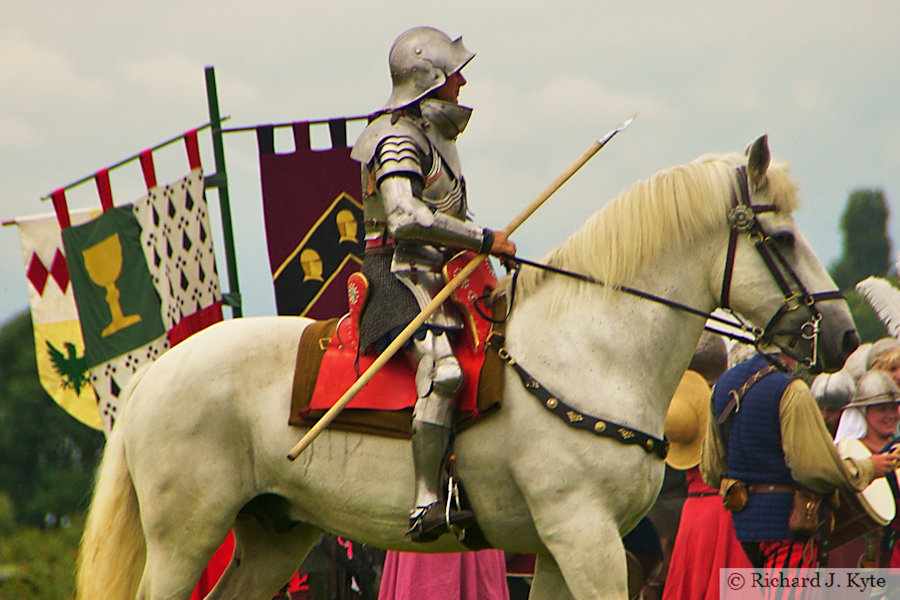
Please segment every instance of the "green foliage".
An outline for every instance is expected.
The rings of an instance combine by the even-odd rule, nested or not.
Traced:
[[[80,537],[83,530],[83,521],[78,517],[63,527],[43,529],[34,527],[22,528],[13,533],[0,535],[0,598],[14,598],[18,600],[62,600],[74,598],[74,580],[75,564]]]
[[[12,499],[8,494],[0,493],[0,536],[10,534],[15,528],[16,523],[15,514],[15,508]]]
[[[843,234],[843,255],[830,267],[830,273],[841,290],[852,290],[857,283],[869,276],[887,276],[891,263],[891,242],[887,233],[887,223],[889,216],[888,206],[883,191],[876,189],[859,189],[852,192],[841,219],[841,227]]]
[[[891,241],[887,231],[889,211],[884,192],[878,189],[857,189],[851,193],[841,219],[841,227],[843,234],[843,255],[831,265],[829,272],[840,290],[844,292],[862,343],[872,342],[888,334],[886,329],[866,299],[855,292],[855,284],[870,276],[886,277],[891,267]]]
[[[12,500],[15,518],[21,525],[40,525],[48,513],[59,517],[76,514],[86,506],[93,479],[93,471],[98,462],[104,439],[102,432],[88,428],[67,414],[44,391],[38,379],[30,314],[26,312],[8,323],[0,331],[0,492]]]

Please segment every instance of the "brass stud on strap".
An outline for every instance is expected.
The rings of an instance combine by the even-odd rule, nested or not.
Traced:
[[[601,432],[605,431],[606,427],[607,427],[604,421],[597,421],[594,426],[594,430],[597,432]]]
[[[583,421],[583,416],[570,409],[566,414],[571,424],[572,423],[579,422]]]
[[[646,442],[646,446],[649,451],[652,451],[654,447],[654,443],[653,440],[648,439]]]
[[[558,400],[555,398],[549,398],[546,402],[546,406],[550,409],[555,409],[558,405]]]

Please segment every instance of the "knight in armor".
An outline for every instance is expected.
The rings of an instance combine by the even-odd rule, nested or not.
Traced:
[[[493,231],[475,224],[469,217],[466,188],[455,143],[458,135],[465,129],[472,110],[457,103],[459,88],[467,83],[460,70],[474,57],[459,38],[452,40],[444,33],[431,27],[416,27],[402,33],[394,42],[388,56],[393,89],[385,106],[375,114],[354,146],[351,156],[361,163],[366,247],[361,271],[368,281],[368,297],[360,319],[360,351],[381,352],[422,311],[445,285],[441,269],[452,255],[463,249],[500,256],[514,256],[516,247],[502,231]],[[408,535],[413,542],[432,542],[452,526],[464,527],[475,521],[469,511],[447,510],[447,502],[441,492],[442,470],[451,439],[455,395],[464,377],[449,338],[464,326],[461,315],[448,303],[434,312],[403,348],[415,371],[417,398],[413,414],[412,447],[416,481]]]

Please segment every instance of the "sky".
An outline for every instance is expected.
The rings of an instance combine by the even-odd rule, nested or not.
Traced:
[[[214,66],[220,109],[229,128],[367,114],[383,105],[390,91],[386,52],[396,36],[410,26],[432,25],[463,41],[477,56],[466,68],[460,102],[476,109],[458,144],[476,222],[497,229],[502,228],[594,142],[634,112],[638,117],[513,234],[521,255],[535,259],[557,245],[607,202],[636,181],[709,152],[741,151],[756,137],[766,132],[775,158],[789,162],[805,205],[795,214],[800,227],[826,266],[842,254],[840,218],[851,190],[881,188],[890,204],[889,236],[900,244],[900,6],[897,2],[811,0],[738,2],[638,0],[611,3],[600,0],[411,2],[201,1],[30,3],[0,1],[0,220],[53,211],[43,195],[209,121],[204,70]],[[276,314],[262,216],[257,147],[254,133],[226,133],[225,154],[244,316]],[[24,268],[16,227],[0,227],[0,324],[29,307]],[[111,173],[115,203],[129,203],[145,193],[139,167],[135,161]],[[176,180],[189,170],[180,143],[155,153],[160,183]],[[72,209],[100,205],[95,186],[90,183],[69,190]],[[200,136],[205,172],[215,172],[208,130]],[[207,194],[217,232],[221,219],[215,190]],[[219,233],[219,272],[229,290]],[[289,152],[279,131],[276,149]]]

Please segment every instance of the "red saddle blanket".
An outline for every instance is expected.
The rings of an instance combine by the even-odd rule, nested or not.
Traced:
[[[292,395],[290,424],[311,426],[349,389],[375,360],[375,355],[367,354],[357,357],[358,338],[357,324],[352,314],[344,318],[317,322],[308,326],[300,339]],[[414,370],[401,352],[397,352],[353,398],[331,426],[335,428],[398,437],[410,437],[412,409],[416,401]],[[466,309],[470,328],[454,342],[454,350],[464,374],[464,381],[456,396],[457,428],[463,428],[485,413],[499,406],[502,390],[502,361],[493,353],[485,353],[484,340],[491,329],[491,324],[472,311],[470,306]],[[472,302],[476,295],[474,287],[482,288],[485,280],[495,281],[487,265],[488,272],[474,273],[456,296],[457,303]],[[449,264],[448,280],[468,258],[461,256],[459,261]]]
[[[355,345],[342,342],[350,334],[349,319],[341,322],[331,340],[322,360],[319,375],[309,406],[309,410],[327,410],[348,390],[374,361],[377,356],[370,354],[359,356],[358,373],[355,365],[357,354]],[[416,394],[413,368],[406,359],[402,352],[398,353],[376,373],[369,383],[353,397],[345,409],[400,410],[413,407],[416,401]],[[485,359],[485,352],[473,350],[469,344],[455,344],[455,352],[464,373],[464,381],[457,395],[457,410],[467,412],[477,411],[476,403],[479,374]]]

